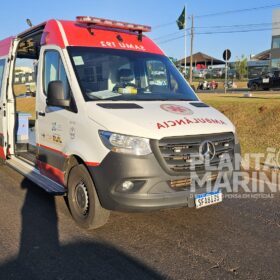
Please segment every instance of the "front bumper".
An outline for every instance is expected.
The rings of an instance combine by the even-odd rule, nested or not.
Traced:
[[[174,175],[167,174],[162,168],[153,154],[146,156],[137,156],[127,155],[110,152],[105,158],[99,166],[88,168],[94,181],[101,205],[108,210],[129,211],[147,211],[165,208],[194,207],[194,195],[198,193],[202,193],[206,192],[206,186],[198,188],[194,192],[188,187],[176,189],[170,187],[170,181],[187,178],[186,174]],[[128,191],[121,191],[121,185],[126,181],[133,181],[134,187]],[[230,179],[233,171],[224,171]],[[236,151],[240,151],[239,146],[236,146]],[[202,178],[205,172],[198,175]]]

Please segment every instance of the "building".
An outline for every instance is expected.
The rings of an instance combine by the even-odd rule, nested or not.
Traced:
[[[248,62],[248,78],[253,78],[258,77],[264,73],[268,72],[276,68],[280,68],[280,9],[276,9],[273,11],[272,20],[272,32],[271,49],[262,52],[256,55],[251,56],[250,60]]]
[[[31,83],[35,81],[35,77],[33,76],[35,76],[34,72],[29,73],[23,72],[17,72],[16,74],[15,72],[14,79],[14,84],[20,84]]]
[[[271,67],[274,68],[280,68],[280,9],[276,9],[273,11],[272,30],[272,35],[271,54]]]
[[[210,66],[217,65],[224,65],[225,63],[224,61],[220,60],[209,55],[205,54],[201,52],[194,53],[192,58],[193,64],[193,68],[202,69],[204,69]],[[183,58],[175,63],[178,66],[184,67],[185,61],[185,59]],[[189,67],[190,65],[190,57],[189,55],[186,59],[186,66]]]
[[[33,82],[35,81],[35,74],[31,68],[29,67],[17,67],[15,68],[14,83],[17,84],[23,84]]]
[[[270,56],[271,58],[271,49],[267,50],[255,55],[251,55],[250,59],[247,63],[248,71],[248,78],[250,79],[255,78],[260,76],[264,73],[268,72],[270,67],[271,61]]]

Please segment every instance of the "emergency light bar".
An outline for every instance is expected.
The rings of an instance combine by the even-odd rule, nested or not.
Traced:
[[[76,20],[78,23],[91,24],[98,26],[108,27],[121,29],[134,31],[143,32],[149,32],[151,31],[151,27],[149,26],[142,25],[117,21],[106,19],[93,17],[87,16],[78,16],[77,15]]]

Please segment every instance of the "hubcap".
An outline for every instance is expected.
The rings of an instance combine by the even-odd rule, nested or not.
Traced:
[[[78,207],[78,208],[82,215],[86,215],[88,211],[89,206],[89,202],[87,189],[84,183],[82,182],[76,186],[75,193],[76,202]]]

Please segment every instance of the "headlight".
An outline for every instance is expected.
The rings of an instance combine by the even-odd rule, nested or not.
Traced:
[[[99,134],[102,141],[105,146],[109,149],[114,152],[130,154],[137,155],[147,155],[152,153],[149,139],[145,138],[131,136],[104,131],[100,131]]]

